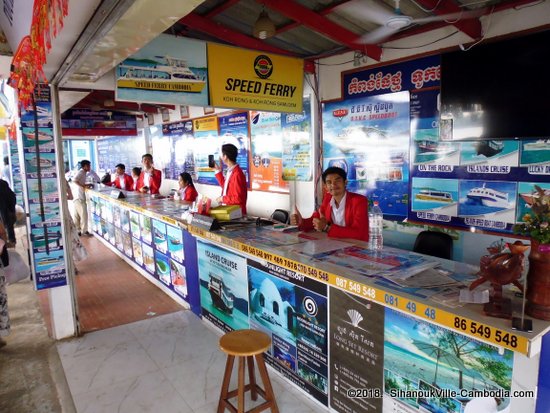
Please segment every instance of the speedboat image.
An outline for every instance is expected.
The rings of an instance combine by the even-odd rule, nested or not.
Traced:
[[[385,140],[388,138],[386,132],[375,127],[367,126],[349,126],[340,131],[337,136],[327,138],[330,142],[332,144],[338,147],[344,153],[354,152],[366,144],[374,143],[374,141]]]
[[[508,193],[501,192],[491,188],[486,187],[484,183],[482,187],[476,187],[471,189],[467,194],[467,198],[474,203],[479,204],[486,206],[493,207],[509,207]]]
[[[172,237],[169,237],[170,244],[175,245],[180,245],[181,243],[181,239],[176,238]]]
[[[165,241],[165,234],[160,231],[157,228],[153,228],[155,240],[160,242]]]
[[[526,151],[535,151],[546,150],[550,150],[550,140],[548,139],[540,139],[534,142],[525,143],[523,146],[523,150]]]
[[[208,289],[210,293],[212,301],[215,306],[221,310],[226,312],[232,315],[234,303],[234,296],[230,288],[226,286],[221,276],[211,273],[209,275]]]
[[[161,91],[175,91],[193,93],[200,93],[204,88],[206,83],[204,79],[200,79],[196,74],[192,72],[185,60],[168,56],[155,56],[161,58],[163,62],[156,62],[152,65],[135,65],[121,64],[118,69],[121,76],[117,80],[117,86],[120,87]]]
[[[53,139],[53,136],[49,134],[42,132],[38,132],[38,135],[33,132],[24,132],[23,134],[27,140],[28,140],[49,141]]]
[[[420,140],[415,142],[420,153],[431,152],[437,152],[438,150],[438,143],[437,141],[429,140]]]
[[[531,206],[534,202],[534,201],[540,197],[540,193],[535,189],[535,190],[529,193],[524,193],[520,194],[520,197],[525,201],[527,205]],[[543,192],[544,196],[550,196],[550,189],[544,189]]]
[[[484,140],[476,143],[475,148],[478,155],[483,155],[487,157],[491,157],[503,151],[504,145],[504,141],[488,140]]]
[[[442,202],[453,202],[452,195],[448,192],[440,191],[429,189],[421,189],[419,193],[415,195],[415,198],[419,200],[431,201]]]
[[[32,158],[26,161],[30,164],[30,166],[37,168],[39,163],[41,169],[42,168],[48,168],[53,166],[54,162],[53,161],[48,159],[42,158],[40,158],[39,162],[37,158]]]

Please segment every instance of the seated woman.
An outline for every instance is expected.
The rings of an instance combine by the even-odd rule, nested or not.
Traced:
[[[197,199],[198,193],[195,188],[191,175],[186,172],[184,172],[179,175],[179,179],[178,181],[179,185],[179,189],[173,198],[187,205],[192,204]]]

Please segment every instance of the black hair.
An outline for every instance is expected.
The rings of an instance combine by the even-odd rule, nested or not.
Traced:
[[[5,165],[8,165],[9,163],[9,158],[8,156],[4,156],[3,161]]]
[[[330,174],[336,174],[340,176],[345,182],[347,179],[347,175],[344,169],[343,169],[339,167],[336,167],[332,166],[334,167],[328,167],[322,174],[322,180],[324,184],[326,181],[326,177]]]
[[[223,144],[221,148],[222,154],[225,154],[230,161],[235,162],[236,162],[238,153],[238,150],[236,146],[232,144]]]
[[[125,165],[121,163],[118,164],[114,167],[117,168],[122,168],[120,169],[125,170]]]
[[[151,154],[147,153],[141,156],[143,157],[141,158],[143,162],[143,159],[147,157],[151,159],[152,162],[153,160],[153,156]]]
[[[139,176],[141,174],[142,168],[138,167],[134,167],[133,166],[132,171],[134,174]]]
[[[194,187],[194,184],[191,175],[187,172],[183,172],[179,174],[179,177],[185,182],[192,187]]]
[[[81,160],[80,163],[80,168],[84,168],[86,166],[91,165],[91,162],[88,160]]]

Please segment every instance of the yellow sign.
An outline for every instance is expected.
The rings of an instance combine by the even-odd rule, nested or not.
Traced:
[[[276,112],[291,112],[302,113],[303,85],[303,59],[282,56],[216,44],[208,43],[207,49],[209,73],[210,105],[216,107],[240,108]]]
[[[200,118],[193,120],[193,128],[195,132],[198,131],[218,131],[218,120],[217,116],[211,116],[204,118]]]

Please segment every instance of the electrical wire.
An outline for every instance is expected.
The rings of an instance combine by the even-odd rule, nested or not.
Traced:
[[[490,27],[493,14],[495,7],[494,5],[493,5],[487,19],[487,25],[485,30],[483,30],[483,34],[481,38],[477,41],[470,45],[469,47],[461,49],[462,51],[466,52],[473,48],[475,46],[482,42],[485,39]]]
[[[403,50],[414,49],[423,47],[428,46],[430,45],[446,39],[460,32],[457,29],[455,32],[451,33],[450,34],[443,37],[430,42],[422,45],[417,45],[409,47],[396,47],[382,46],[382,49]]]

